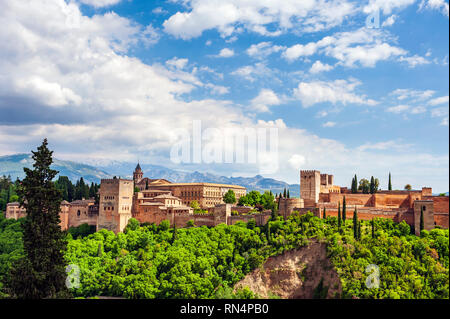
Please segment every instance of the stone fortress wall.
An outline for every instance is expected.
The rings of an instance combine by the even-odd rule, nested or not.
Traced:
[[[95,225],[97,230],[108,229],[116,233],[124,230],[130,218],[135,218],[142,223],[159,223],[165,219],[178,227],[185,227],[191,220],[197,226],[213,226],[223,223],[230,225],[240,221],[247,222],[253,218],[257,225],[263,225],[269,220],[271,213],[266,211],[259,214],[247,214],[252,208],[224,204],[222,198],[228,189],[234,189],[237,198],[246,194],[245,188],[235,185],[227,185],[207,183],[175,183],[162,179],[151,180],[143,177],[143,173],[138,163],[132,179],[105,179],[101,180],[99,205],[95,205],[94,200],[80,200],[70,203],[63,201],[61,205],[61,226],[63,230],[83,224]],[[342,207],[345,196],[347,219],[351,219],[356,207],[359,219],[368,220],[379,217],[392,219],[397,222],[404,221],[418,230],[421,212],[423,210],[425,229],[433,229],[436,225],[445,228],[449,228],[449,196],[432,196],[432,188],[424,187],[420,190],[406,191],[379,191],[374,194],[351,194],[347,188],[334,185],[334,175],[322,174],[316,170],[301,170],[300,175],[300,198],[277,198],[278,214],[287,219],[294,211],[303,214],[311,212],[318,217],[322,217],[326,209],[326,216],[337,216],[339,203]],[[8,203],[5,217],[17,219],[26,215],[26,211],[17,203]],[[201,208],[208,212],[203,214],[195,214],[193,208],[189,207],[193,200],[198,201]],[[232,215],[231,211],[237,211],[238,215]],[[135,192],[135,186],[140,190]]]
[[[322,218],[325,209],[327,216],[338,216],[338,204],[343,205],[344,197],[346,202],[346,218],[350,220],[356,207],[359,219],[368,220],[379,217],[392,219],[397,222],[404,221],[415,228],[417,234],[419,227],[421,210],[423,209],[425,229],[429,230],[437,226],[444,228],[449,228],[449,196],[433,196],[431,187],[424,187],[420,190],[404,191],[379,191],[374,194],[350,193],[347,188],[333,185],[333,175],[322,174],[318,171],[300,171],[300,191],[302,202],[295,204],[295,199],[289,199],[283,198],[279,199],[279,213],[283,216],[288,216],[294,211],[304,212],[309,211]]]

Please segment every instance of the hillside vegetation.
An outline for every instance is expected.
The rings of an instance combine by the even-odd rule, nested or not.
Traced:
[[[410,234],[410,227],[404,222],[397,224],[389,220],[379,219],[374,222],[375,228],[373,234],[370,222],[362,221],[360,240],[354,239],[352,221],[347,221],[339,230],[336,218],[319,219],[310,214],[301,216],[293,215],[287,221],[281,218],[268,222],[264,227],[256,227],[254,221],[230,226],[222,224],[215,227],[170,228],[167,220],[158,225],[141,225],[132,218],[124,233],[115,234],[106,230],[74,239],[68,234],[68,249],[65,256],[67,263],[77,265],[80,270],[80,286],[71,290],[75,297],[106,296],[120,296],[131,298],[252,298],[259,296],[245,288],[233,291],[234,285],[248,274],[259,267],[271,256],[276,256],[288,251],[302,247],[312,241],[326,244],[326,253],[340,279],[342,292],[332,297],[349,298],[449,298],[449,231],[441,229],[423,231],[421,238]],[[0,281],[6,280],[8,265],[21,254],[20,221],[7,220],[0,216]],[[372,264],[379,268],[379,288],[368,288],[365,281],[377,274],[366,273],[366,267]],[[319,292],[327,288],[323,284],[316,289],[318,297],[325,296]]]

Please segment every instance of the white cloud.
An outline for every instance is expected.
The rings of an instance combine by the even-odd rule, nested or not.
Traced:
[[[97,8],[103,7],[110,6],[117,4],[123,0],[78,0],[82,3],[88,5],[93,6]]]
[[[283,49],[283,47],[281,46],[274,45],[273,46],[271,42],[259,42],[261,43],[251,45],[246,51],[248,55],[254,58],[260,59],[264,59],[268,57],[270,55]]]
[[[186,66],[188,62],[188,59],[184,58],[179,58],[175,57],[170,60],[166,61],[166,66],[167,64],[170,68],[171,67],[178,69],[184,69]]]
[[[433,118],[437,117],[442,118],[440,125],[444,126],[448,126],[449,118],[449,110],[448,106],[444,107],[439,107],[431,110],[431,115]]]
[[[422,0],[419,6],[419,10],[428,9],[441,11],[445,16],[449,17],[449,4],[445,2],[447,1],[441,0]]]
[[[220,51],[220,53],[215,57],[219,57],[226,58],[233,57],[235,53],[234,54],[234,50],[227,48],[225,48]]]
[[[418,114],[425,113],[427,109],[425,107],[421,106],[417,106],[411,109],[411,114]]]
[[[291,166],[293,169],[298,171],[299,170],[305,165],[306,161],[305,157],[302,155],[295,154],[291,156],[291,157],[288,161]]]
[[[396,96],[398,100],[411,100],[415,102],[418,101],[422,101],[431,97],[436,92],[433,90],[422,90],[402,89],[397,89],[390,93],[390,95]]]
[[[394,9],[399,8],[404,8],[414,3],[416,1],[414,0],[370,0],[368,4],[363,8],[363,11],[368,14],[368,13],[372,13],[380,10],[385,14],[390,14]]]
[[[397,114],[402,113],[409,110],[411,108],[407,105],[398,105],[396,106],[390,107],[385,110],[388,112],[395,113]]]
[[[310,69],[309,72],[314,74],[326,71],[329,71],[333,69],[333,66],[326,64],[322,64],[319,60],[315,62]]]
[[[151,11],[153,12],[151,13],[158,14],[166,14],[169,12],[161,7],[157,7]]]
[[[418,65],[430,64],[431,62],[424,58],[418,55],[413,55],[415,56],[405,57],[403,56],[399,58],[399,61],[403,62],[407,62],[412,69]]]
[[[404,151],[409,149],[414,145],[410,144],[404,144],[397,141],[391,140],[389,141],[373,143],[367,143],[358,147],[358,150],[362,151],[373,150],[389,150]]]
[[[259,112],[270,112],[269,106],[277,105],[281,104],[281,101],[277,95],[272,90],[268,89],[262,89],[259,93],[251,102],[252,109]]]
[[[338,60],[340,64],[348,67],[352,67],[359,64],[365,67],[374,67],[378,61],[382,61],[405,55],[407,51],[387,43],[389,36],[385,31],[376,29],[361,28],[355,31],[337,33],[331,36],[327,36],[316,42],[312,42],[305,44],[297,44],[286,49],[282,55],[287,61],[293,61],[302,57],[308,57],[317,54],[323,54]]]
[[[440,97],[433,99],[428,102],[429,105],[434,106],[442,104],[448,104],[449,102],[449,96],[444,96]]]
[[[357,104],[374,105],[378,103],[371,99],[367,99],[363,96],[356,95],[354,92],[356,86],[360,85],[360,82],[353,80],[348,81],[344,80],[336,80],[332,82],[317,81],[309,82],[301,82],[294,90],[294,97],[298,99],[302,102],[303,107],[308,107],[318,103],[329,102],[333,104],[339,103],[346,104]]]
[[[265,63],[260,62],[253,65],[249,65],[241,67],[230,73],[233,75],[241,77],[245,79],[250,82],[253,82],[258,78],[271,76],[273,72],[272,71],[272,70],[267,67]]]
[[[326,127],[334,127],[336,124],[336,122],[330,121],[326,122],[321,126]]]
[[[448,153],[441,156],[410,150],[399,152],[388,151],[375,156],[369,149],[362,151],[332,139],[326,139],[310,133],[306,129],[289,127],[281,119],[255,122],[254,118],[245,115],[240,106],[226,100],[206,99],[192,99],[189,94],[197,89],[214,90],[214,84],[205,83],[198,78],[201,74],[200,66],[196,73],[188,63],[174,61],[173,68],[165,64],[147,64],[135,57],[127,56],[128,50],[141,41],[141,33],[146,28],[113,13],[90,16],[82,15],[76,2],[55,1],[28,1],[2,0],[0,4],[0,42],[4,44],[0,53],[0,107],[3,117],[0,126],[0,152],[17,153],[32,150],[47,136],[56,157],[80,161],[109,159],[135,161],[138,155],[142,161],[171,165],[167,155],[176,140],[178,128],[191,129],[193,120],[201,119],[203,128],[245,128],[274,127],[279,129],[279,149],[280,169],[272,177],[298,183],[298,167],[335,173],[335,177],[343,186],[359,167],[358,176],[382,175],[389,170],[395,170],[396,176],[412,176],[417,181],[430,180],[437,185],[448,185]],[[365,97],[355,93],[355,81],[339,81],[332,82],[311,82],[306,84],[318,84],[319,100],[337,103],[370,102]],[[254,78],[270,75],[264,63],[252,65],[238,75]],[[18,122],[9,114],[12,107],[27,115],[28,122]],[[317,101],[299,89],[300,98],[313,103]],[[241,172],[256,173],[254,164],[242,168]],[[26,102],[11,104],[3,102],[6,97]],[[213,167],[202,164],[202,169],[207,171]]]
[[[228,37],[244,28],[250,31],[266,36],[277,36],[286,30],[295,29],[304,32],[314,32],[328,29],[341,24],[345,18],[357,12],[354,4],[345,0],[308,0],[303,1],[293,0],[275,1],[243,0],[230,0],[226,1],[216,0],[174,0],[184,4],[187,11],[176,13],[163,23],[166,32],[182,39],[188,39],[200,36],[205,30],[217,29],[223,37]],[[268,25],[275,26],[275,30],[268,30]]]
[[[389,16],[382,24],[382,27],[386,27],[391,26],[394,24],[398,17],[398,16],[394,14],[394,15]]]

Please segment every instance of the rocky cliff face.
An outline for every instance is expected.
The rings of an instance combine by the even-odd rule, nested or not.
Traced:
[[[326,254],[326,245],[313,240],[308,245],[299,249],[290,251],[278,256],[270,257],[260,268],[255,270],[235,285],[235,289],[240,288],[247,287],[264,299],[268,298],[279,297],[285,299],[337,298],[340,296],[342,289],[340,280],[337,273]]]

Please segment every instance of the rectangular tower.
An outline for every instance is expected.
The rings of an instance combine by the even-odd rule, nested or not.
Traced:
[[[300,196],[304,201],[304,207],[314,207],[318,203],[321,183],[321,176],[320,171],[312,170],[300,170]]]
[[[423,212],[423,216],[424,228],[426,230],[430,230],[434,228],[434,202],[431,200],[415,200],[414,203],[414,225],[415,233],[418,237],[420,234],[420,226],[421,212]]]
[[[97,225],[97,230],[104,229],[110,230],[116,233],[123,231],[132,215],[132,209],[134,189],[134,185],[133,180],[121,179],[113,178],[115,179],[102,179],[101,182],[99,196],[100,194],[99,211],[99,215]]]

